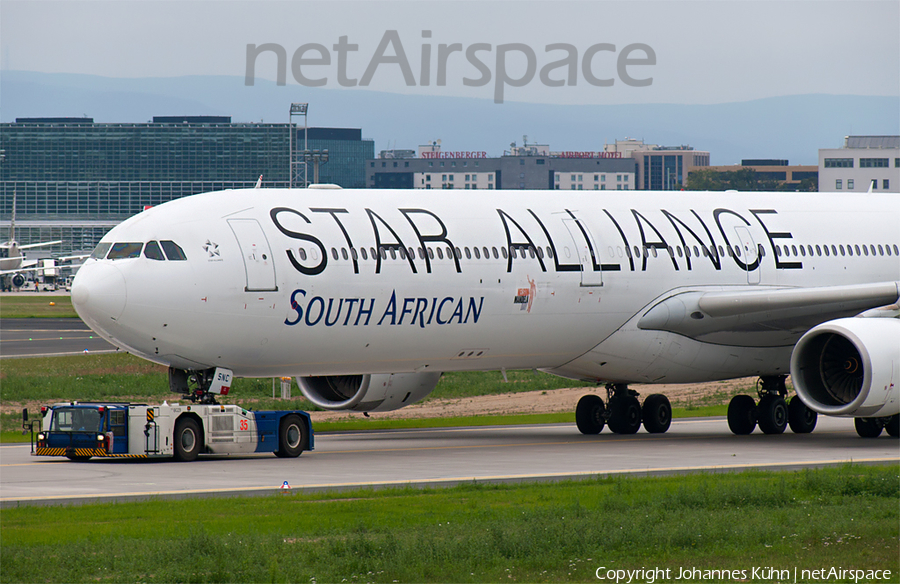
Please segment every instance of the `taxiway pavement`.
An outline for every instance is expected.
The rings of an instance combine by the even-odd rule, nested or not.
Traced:
[[[614,435],[607,430],[597,436],[581,436],[573,424],[328,433],[316,437],[316,449],[296,459],[279,459],[272,455],[206,456],[193,463],[178,463],[170,460],[140,460],[93,459],[78,463],[59,457],[32,457],[28,445],[0,445],[0,507],[148,499],[265,494],[276,493],[286,480],[293,490],[339,490],[363,487],[446,485],[474,481],[485,482],[555,480],[619,474],[639,475],[704,471],[722,472],[749,469],[793,469],[851,463],[895,463],[900,461],[900,441],[885,435],[874,440],[857,437],[852,420],[820,417],[814,434],[765,435],[758,431],[748,436],[732,436],[723,418],[675,420],[667,434]]]
[[[0,319],[0,358],[72,355],[86,352],[91,353],[99,353],[116,352],[116,348],[100,337],[78,318],[51,319],[33,319]]]

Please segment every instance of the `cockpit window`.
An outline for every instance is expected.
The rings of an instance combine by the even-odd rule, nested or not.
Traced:
[[[144,256],[149,259],[161,261],[165,260],[163,253],[156,241],[151,241],[146,244],[144,251]]]
[[[168,260],[173,261],[182,261],[187,259],[181,247],[172,241],[166,240],[160,242]]]
[[[143,248],[143,242],[115,242],[112,246],[107,258],[112,260],[117,259],[135,258],[139,257]]]
[[[90,257],[93,259],[104,259],[112,244],[108,242],[100,242],[95,248],[92,253]]]

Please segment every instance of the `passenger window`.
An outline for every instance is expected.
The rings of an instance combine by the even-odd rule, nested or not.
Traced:
[[[341,254],[343,258],[345,261],[349,259],[348,253],[346,249],[342,247],[341,250]]]
[[[472,259],[472,255],[470,250],[471,249],[466,246],[464,249],[465,251],[466,258],[470,260]]]
[[[433,260],[435,256],[434,257],[434,253],[433,248],[427,248],[428,259]]]
[[[492,247],[492,254],[494,258],[495,259],[499,259],[499,255],[498,251],[496,247]]]
[[[442,260],[443,258],[443,252],[441,247],[438,247],[436,248],[438,259]]]
[[[486,246],[482,248],[483,250],[483,254],[485,259],[490,259],[490,254],[488,249]]]
[[[112,260],[117,259],[135,258],[139,257],[143,248],[143,242],[118,242],[113,244],[107,258]]]
[[[338,253],[336,248],[332,247],[331,249],[331,253],[334,260],[338,260],[339,258]]]
[[[553,259],[553,250],[551,246],[548,246],[547,249],[547,256],[549,259]],[[620,255],[621,258],[621,252],[619,255]]]
[[[358,259],[358,254],[355,247],[351,247],[350,250],[351,258],[355,261],[359,260]]]
[[[361,255],[363,260],[367,260],[368,259],[367,250],[365,247],[361,247],[360,250]]]
[[[112,244],[108,242],[103,242],[99,243],[93,251],[90,257],[93,259],[104,259]]]
[[[305,248],[300,247],[302,248],[299,248],[299,256],[302,261],[306,260],[307,258],[307,254]]]
[[[473,252],[476,259],[481,259],[481,256],[479,248],[476,246],[477,247],[473,247]]]
[[[170,240],[165,240],[160,242],[167,259],[171,261],[184,261],[187,259],[181,247],[177,244]]]
[[[150,241],[145,245],[144,250],[144,256],[147,258],[153,260],[162,261],[166,260],[161,249],[156,241]]]

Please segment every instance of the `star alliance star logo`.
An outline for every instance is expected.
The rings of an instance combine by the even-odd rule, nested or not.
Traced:
[[[204,251],[208,253],[210,258],[217,257],[221,256],[218,250],[218,244],[207,240],[203,247]]]

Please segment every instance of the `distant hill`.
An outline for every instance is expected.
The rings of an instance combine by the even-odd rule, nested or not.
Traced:
[[[85,75],[3,71],[0,75],[0,121],[9,122],[18,117],[88,116],[99,122],[145,122],[158,115],[230,115],[235,122],[259,121],[287,123],[289,102],[310,102],[310,126],[359,127],[364,137],[374,139],[376,152],[388,148],[412,148],[438,138],[448,150],[484,150],[495,156],[526,134],[531,142],[550,144],[554,150],[600,150],[604,143],[630,136],[663,145],[689,144],[699,150],[711,151],[711,164],[735,164],[743,158],[789,159],[792,164],[817,164],[818,149],[840,147],[845,135],[900,135],[900,98],[844,95],[798,95],[712,105],[688,105],[666,104],[565,106],[508,102],[496,105],[489,99],[398,95],[365,90],[309,88],[293,84],[282,86],[258,79],[255,86],[245,87],[243,77],[211,76],[123,79]]]

